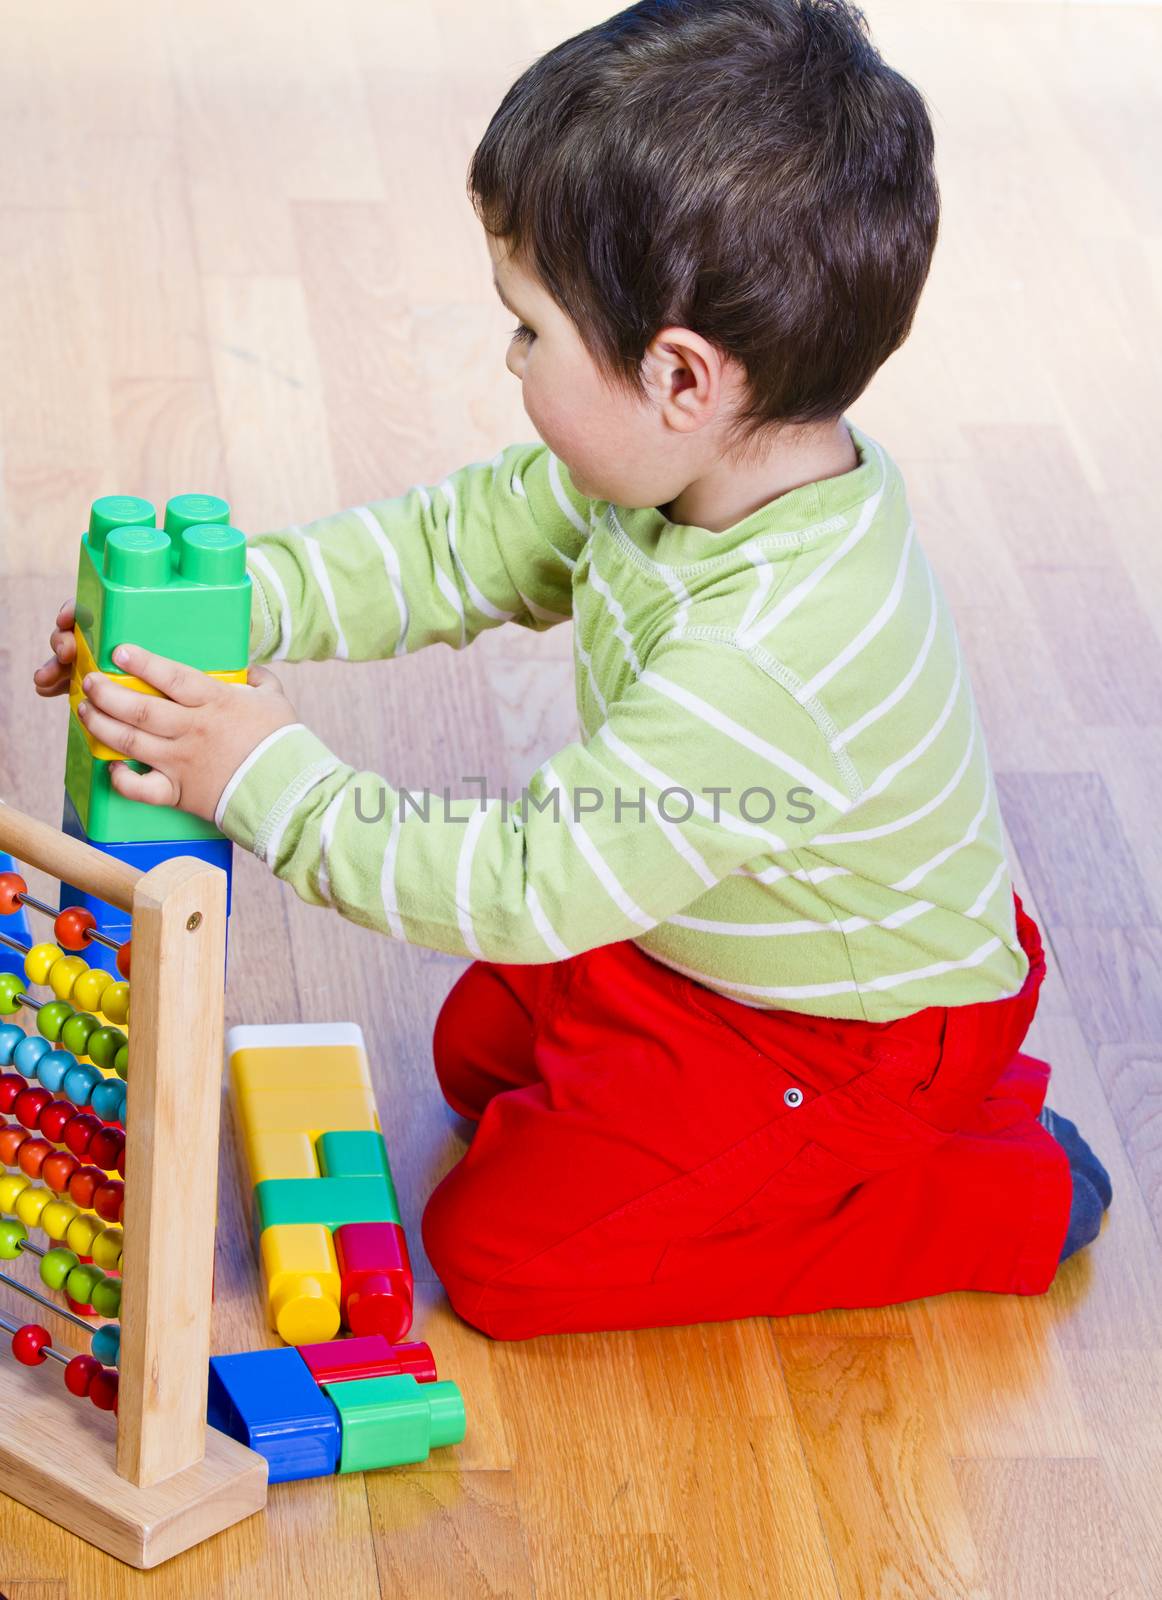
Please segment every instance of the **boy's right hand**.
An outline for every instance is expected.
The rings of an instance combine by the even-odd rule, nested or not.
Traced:
[[[76,642],[74,630],[75,612],[75,602],[71,599],[61,606],[56,619],[56,628],[49,639],[54,656],[32,674],[37,694],[44,698],[56,696],[67,692],[76,655]]]

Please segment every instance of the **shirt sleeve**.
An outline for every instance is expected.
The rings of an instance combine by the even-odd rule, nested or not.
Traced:
[[[689,905],[736,868],[792,851],[855,804],[821,730],[785,688],[729,644],[676,640],[656,648],[646,669],[590,738],[570,743],[539,768],[521,792],[446,800],[439,793],[397,791],[382,777],[346,766],[301,724],[277,731],[243,763],[224,789],[214,820],[232,839],[257,855],[307,903],[332,906],[347,918],[405,941],[498,962],[546,962],[643,933]]]
[[[262,535],[248,541],[247,566],[254,585],[250,645],[250,661],[321,659],[380,660],[441,641],[460,649],[485,629],[510,620],[539,631],[571,616],[571,574],[590,527],[590,502],[574,488],[566,467],[542,442],[509,445],[488,462],[473,463],[452,472],[438,486],[414,486],[401,496],[354,507],[305,525]]]

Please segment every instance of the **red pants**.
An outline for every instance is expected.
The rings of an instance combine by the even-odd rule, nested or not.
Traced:
[[[424,1244],[458,1314],[495,1338],[518,1339],[551,1332],[619,1329],[887,1304],[957,1290],[1042,1294],[1054,1276],[1068,1221],[1072,1183],[1064,1151],[1037,1121],[1051,1068],[1018,1050],[1032,1020],[1045,970],[1040,934],[1015,895],[1018,930],[1031,967],[1021,993],[1001,1001],[927,1010],[884,1024],[747,1008],[667,969],[627,941],[540,966],[476,963],[458,979],[438,1018],[434,1043],[436,1070],[449,1105],[479,1124],[466,1155],[433,1192],[423,1218]]]

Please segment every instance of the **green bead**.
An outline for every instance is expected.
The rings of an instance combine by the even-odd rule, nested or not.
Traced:
[[[0,973],[0,1015],[12,1015],[18,1008],[18,998],[25,993],[25,985],[21,977],[12,973]]]
[[[105,1278],[93,1286],[91,1297],[91,1304],[94,1311],[99,1315],[107,1317],[115,1317],[119,1315],[121,1300],[121,1282],[113,1278]]]
[[[93,551],[100,552],[104,547],[108,533],[114,528],[129,526],[153,526],[156,518],[155,508],[149,501],[138,497],[125,495],[108,495],[99,498],[92,503],[88,531],[88,543]]]
[[[87,1054],[87,1043],[91,1036],[98,1028],[98,1021],[91,1013],[79,1012],[66,1019],[60,1031],[59,1040],[64,1049],[78,1056]]]
[[[39,1269],[41,1279],[49,1289],[58,1290],[63,1288],[69,1275],[78,1265],[78,1257],[74,1252],[62,1247],[49,1249],[41,1260]]]
[[[119,1029],[112,1027],[99,1027],[91,1034],[88,1040],[87,1054],[95,1065],[105,1070],[113,1068],[117,1054],[122,1047],[127,1045],[126,1035]]]
[[[119,1048],[114,1059],[114,1071],[123,1080],[127,1079],[128,1065],[128,1047],[127,1043]]]
[[[18,1259],[22,1253],[22,1246],[28,1235],[24,1224],[14,1218],[5,1218],[0,1221],[0,1259],[9,1261]]]
[[[58,1000],[42,1004],[37,1015],[37,1023],[40,1034],[51,1042],[56,1042],[59,1038],[62,1027],[74,1014],[74,1008],[66,1001]]]
[[[82,1264],[75,1267],[69,1272],[65,1284],[66,1293],[75,1301],[84,1305],[90,1304],[92,1295],[97,1284],[101,1282],[105,1276],[100,1269],[94,1266]]]

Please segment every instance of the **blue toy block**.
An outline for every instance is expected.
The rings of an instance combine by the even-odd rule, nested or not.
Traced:
[[[338,1410],[317,1384],[307,1365],[292,1346],[210,1358],[208,1416],[209,1424],[267,1458],[270,1483],[335,1474],[342,1444]]]
[[[33,943],[26,913],[22,908],[11,914],[0,916],[0,933],[19,941],[27,947]],[[24,976],[24,958],[19,953],[0,944],[0,971]],[[14,862],[9,855],[0,851],[0,872],[7,872],[15,870]]]

